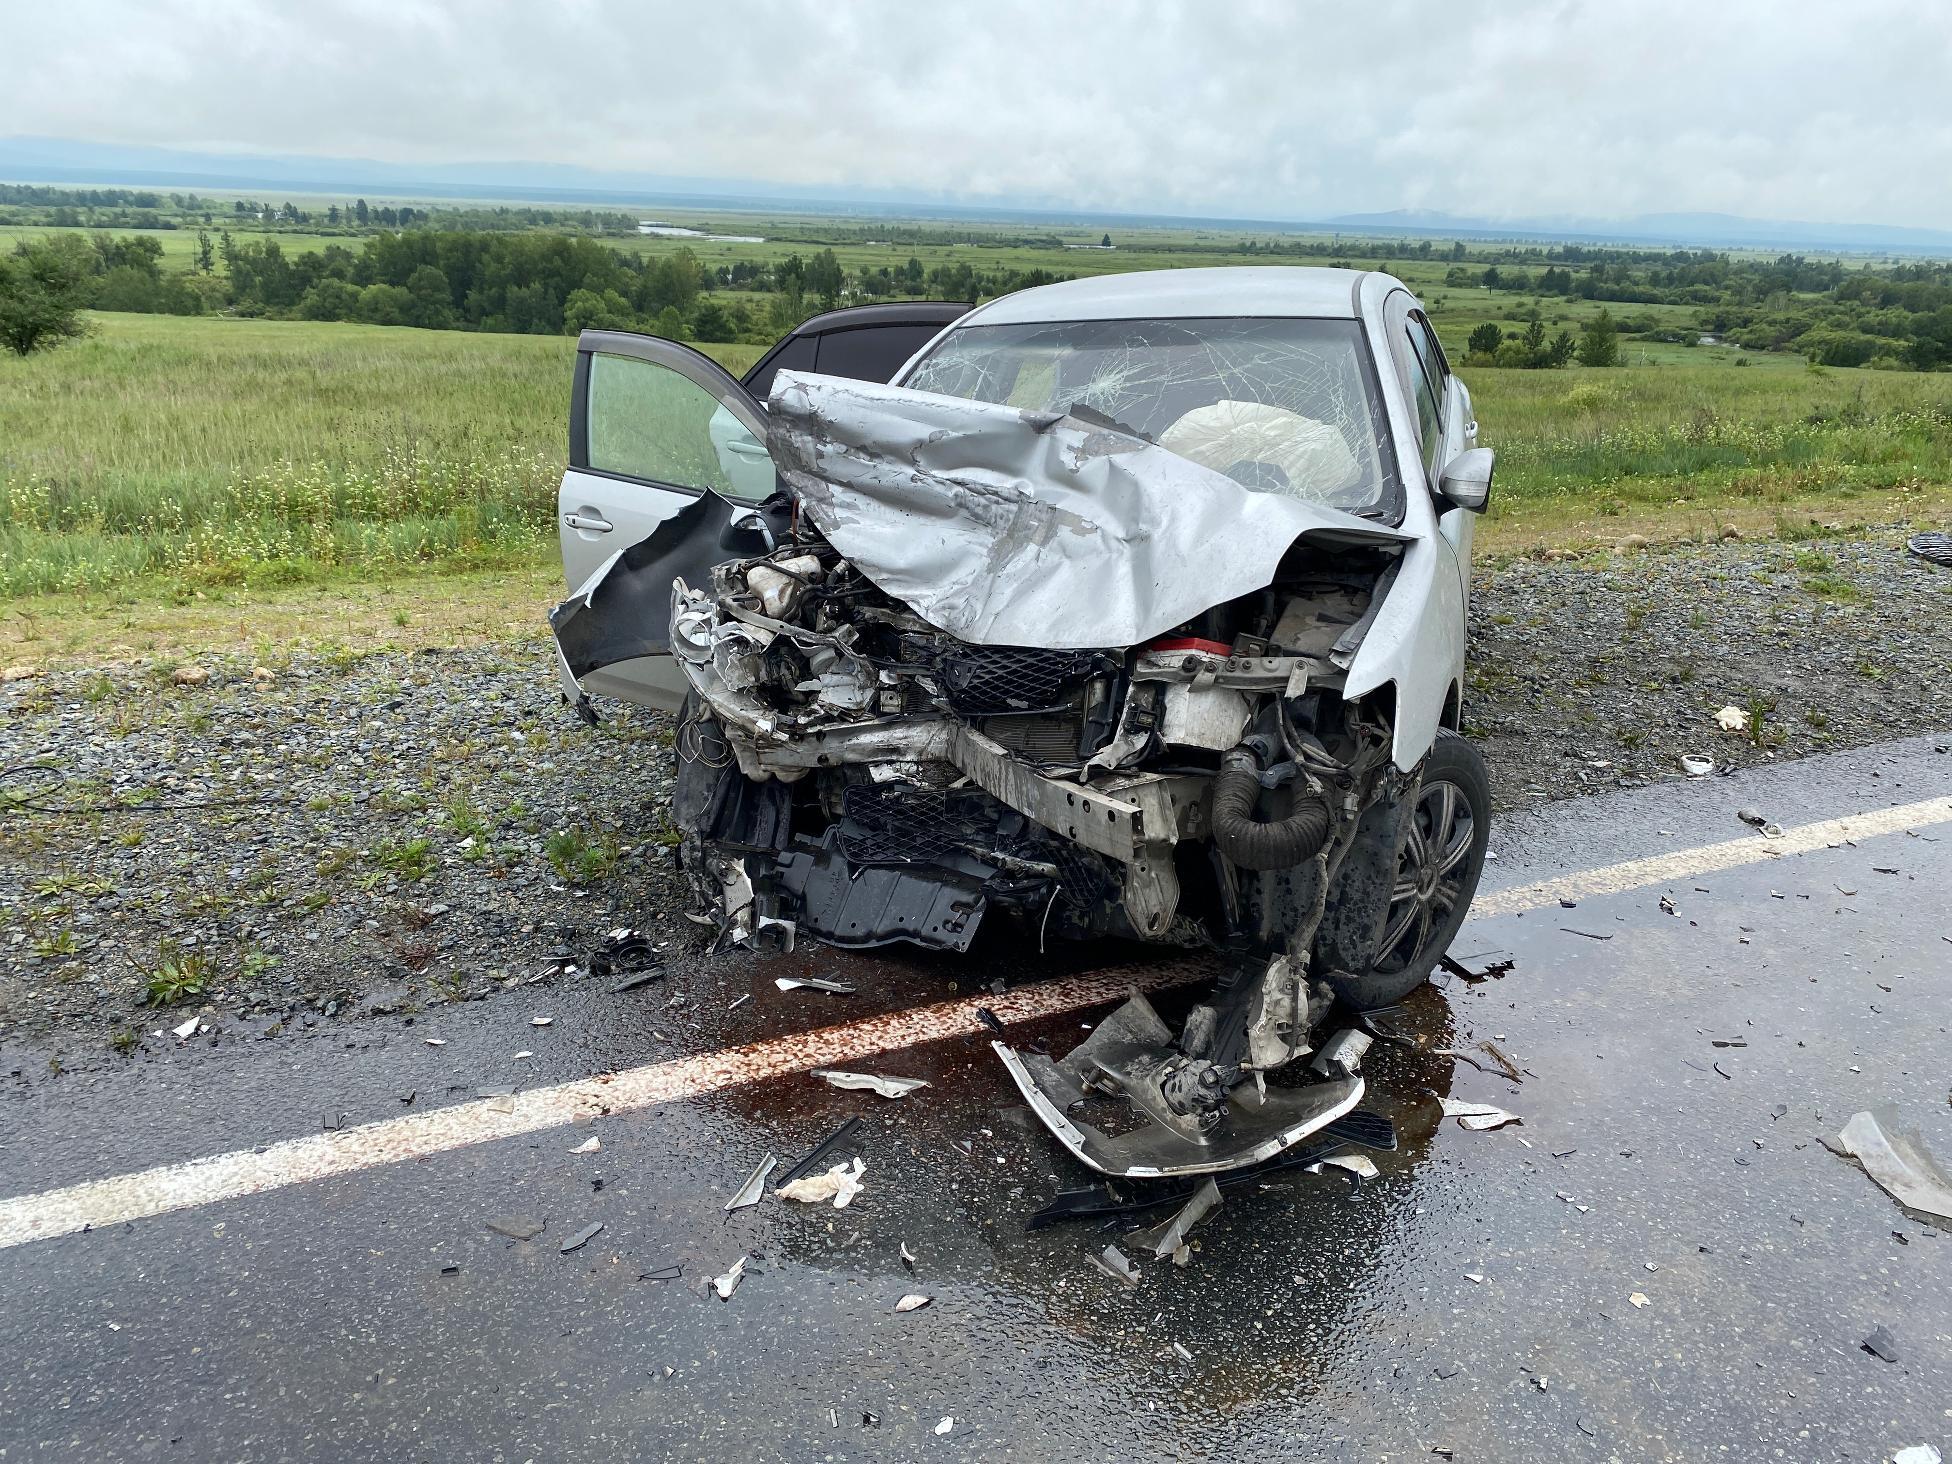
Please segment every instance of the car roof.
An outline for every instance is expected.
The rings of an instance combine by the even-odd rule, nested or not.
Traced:
[[[848,307],[816,315],[802,322],[789,333],[789,337],[824,334],[838,322],[846,329],[884,326],[890,324],[943,325],[959,317],[971,308],[967,302],[904,300],[870,305]]]
[[[1355,319],[1359,316],[1358,295],[1369,272],[1319,267],[1247,266],[1187,269],[1164,269],[1089,277],[1031,288],[1002,297],[964,315],[954,327],[1088,320],[1243,317]]]

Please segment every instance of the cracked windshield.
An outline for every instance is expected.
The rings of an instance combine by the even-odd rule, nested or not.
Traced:
[[[1355,321],[1168,319],[1102,321],[969,327],[953,333],[903,384],[914,389],[1005,404],[1035,411],[1073,412],[1080,406],[1253,490],[1276,493],[1358,513],[1386,509],[1397,493],[1394,463],[1380,429],[1383,411]]]

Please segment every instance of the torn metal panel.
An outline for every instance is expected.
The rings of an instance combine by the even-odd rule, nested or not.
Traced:
[[[1129,646],[1157,637],[1211,607],[1268,585],[1288,547],[1305,534],[1361,545],[1404,542],[1411,536],[1349,514],[1282,495],[1250,491],[1223,474],[1112,426],[988,403],[788,371],[777,376],[769,404],[768,448],[779,470],[827,541],[882,590],[907,604],[932,625],[974,644],[1050,648]]]

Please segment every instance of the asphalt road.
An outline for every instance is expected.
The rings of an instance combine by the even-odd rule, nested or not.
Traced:
[[[1709,780],[1550,805],[1499,824],[1482,907],[1453,948],[1470,965],[1511,958],[1503,978],[1424,989],[1392,1020],[1421,1045],[1372,1050],[1369,1106],[1394,1118],[1402,1143],[1356,1193],[1340,1177],[1293,1174],[1227,1197],[1183,1270],[1149,1260],[1131,1291],[1089,1264],[1113,1235],[1091,1220],[1026,1233],[1023,1219],[1078,1174],[1023,1110],[970,1011],[972,991],[1016,1021],[1013,1035],[1067,1047],[1118,984],[1198,975],[1128,949],[864,959],[808,950],[767,963],[723,957],[620,996],[597,984],[253,1039],[205,1038],[57,1077],[30,1048],[0,1052],[0,1460],[405,1460],[1075,1458],[1883,1460],[1905,1445],[1952,1442],[1952,1236],[1905,1214],[1858,1168],[1822,1147],[1854,1111],[1887,1104],[1952,1162],[1952,758],[1940,736]],[[766,1201],[728,1217],[721,1206],[765,1152],[791,1162],[851,1114],[866,1188],[845,1211]],[[832,1090],[803,1071],[838,1053],[853,1067],[929,1079],[899,1102]],[[1504,1105],[1524,1123],[1482,1133],[1439,1122],[1436,1094]],[[1916,803],[1885,832],[1832,846],[1824,821]],[[1520,1066],[1521,1083],[1433,1052],[1488,1039]],[[779,974],[828,974],[856,983],[852,997],[775,989]],[[1781,855],[1733,818],[1747,804],[1790,829]],[[529,1241],[485,1228],[509,1213],[546,1222]],[[727,1302],[706,1288],[742,1254],[745,1277]],[[1859,1346],[1880,1325],[1896,1344],[1892,1363]]]

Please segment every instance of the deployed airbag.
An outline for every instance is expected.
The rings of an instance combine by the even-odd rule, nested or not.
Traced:
[[[943,631],[970,643],[1057,649],[1141,644],[1209,608],[1268,585],[1289,546],[1306,533],[1352,543],[1401,542],[1412,536],[1296,497],[1251,491],[1226,476],[1106,422],[783,370],[771,392],[768,448],[781,475],[827,540],[871,581]]]

